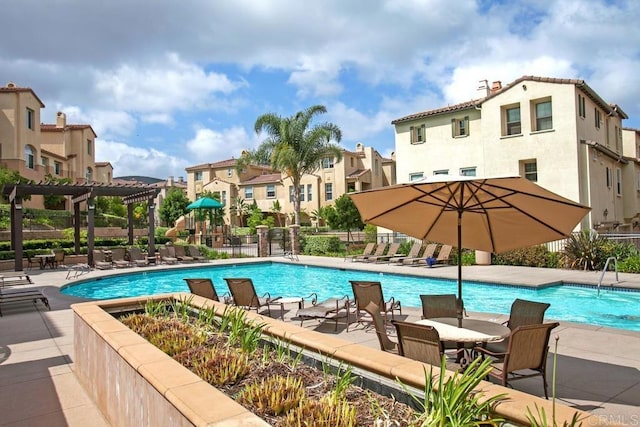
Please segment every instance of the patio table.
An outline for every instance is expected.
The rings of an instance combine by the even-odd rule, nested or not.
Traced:
[[[41,254],[33,256],[39,260],[40,270],[44,269],[48,264],[53,270],[54,266],[53,261],[55,259],[55,255],[53,254]]]
[[[417,321],[416,323],[434,327],[438,332],[442,341],[452,341],[460,343],[483,343],[499,341],[507,337],[512,331],[504,325],[494,322],[476,319],[472,319],[466,318],[462,319],[462,327],[458,327],[458,318],[431,318]]]

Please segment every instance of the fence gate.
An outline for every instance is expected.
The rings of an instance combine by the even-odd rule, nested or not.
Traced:
[[[289,233],[287,229],[283,228],[273,228],[269,230],[268,237],[269,256],[283,256],[287,252],[291,251],[291,246]]]

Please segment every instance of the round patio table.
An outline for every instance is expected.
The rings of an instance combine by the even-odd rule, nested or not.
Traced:
[[[500,341],[510,335],[511,331],[509,328],[501,324],[494,322],[476,319],[470,319],[466,318],[462,319],[462,327],[458,327],[458,318],[431,318],[417,321],[416,323],[433,327],[438,331],[441,341],[452,341],[460,343],[467,343],[471,342],[478,343],[484,343],[496,341]]]

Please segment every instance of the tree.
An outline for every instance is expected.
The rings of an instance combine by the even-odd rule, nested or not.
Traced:
[[[64,210],[65,208],[64,203],[66,199],[64,195],[43,195],[43,204],[45,209],[52,210]],[[69,184],[73,181],[69,178],[57,178],[50,174],[45,174],[45,182],[49,184]]]
[[[254,128],[257,135],[264,131],[268,136],[255,151],[245,152],[236,164],[236,168],[240,170],[250,163],[263,164],[267,161],[274,170],[282,171],[291,180],[294,189],[298,189],[303,175],[312,173],[320,168],[324,158],[334,158],[339,162],[342,158],[342,148],[330,141],[341,142],[341,130],[334,124],[326,122],[310,126],[311,121],[314,117],[327,111],[325,106],[315,105],[288,117],[282,117],[273,113],[269,113],[259,116],[255,123]],[[300,193],[296,190],[293,195],[295,225],[300,225]]]
[[[278,223],[278,227],[282,227],[281,215],[282,209],[282,208],[278,200],[275,200],[272,205],[273,206],[269,210],[277,217]]]
[[[175,188],[169,190],[159,209],[159,216],[162,222],[168,226],[173,227],[179,218],[187,213],[186,207],[191,203],[182,190]]]
[[[5,167],[0,164],[0,189],[6,184],[21,184],[30,183],[31,181],[26,178],[21,176],[18,172]],[[30,200],[31,196],[28,195],[23,196],[23,200]],[[0,195],[0,201],[5,201],[5,197],[2,195]]]
[[[322,207],[322,206],[312,211],[310,215],[310,219],[314,221],[316,227],[316,231],[318,231],[318,227],[323,225],[326,220],[327,211],[327,207]]]
[[[241,196],[236,196],[232,201],[230,208],[230,215],[238,217],[239,226],[242,227],[243,225],[243,218],[248,214],[250,210],[249,206]]]
[[[347,194],[342,194],[335,202],[334,206],[329,206],[325,208],[328,223],[331,228],[340,230],[347,231],[347,244],[351,239],[351,230],[361,230],[364,226],[359,212],[352,200]]]

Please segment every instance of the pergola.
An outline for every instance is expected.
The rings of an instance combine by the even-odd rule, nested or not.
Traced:
[[[133,220],[133,203],[148,202],[149,230],[148,238],[149,244],[149,256],[153,256],[155,252],[154,229],[154,200],[161,189],[145,185],[113,185],[97,183],[79,184],[62,184],[39,183],[35,184],[5,184],[1,191],[8,199],[11,206],[11,247],[15,252],[15,271],[21,271],[23,267],[22,201],[25,195],[56,195],[71,196],[74,210],[74,230],[75,254],[80,254],[80,204],[86,201],[87,211],[87,230],[88,264],[93,265],[94,231],[94,199],[98,196],[113,196],[122,197],[128,211],[128,243],[132,246],[134,237]]]

